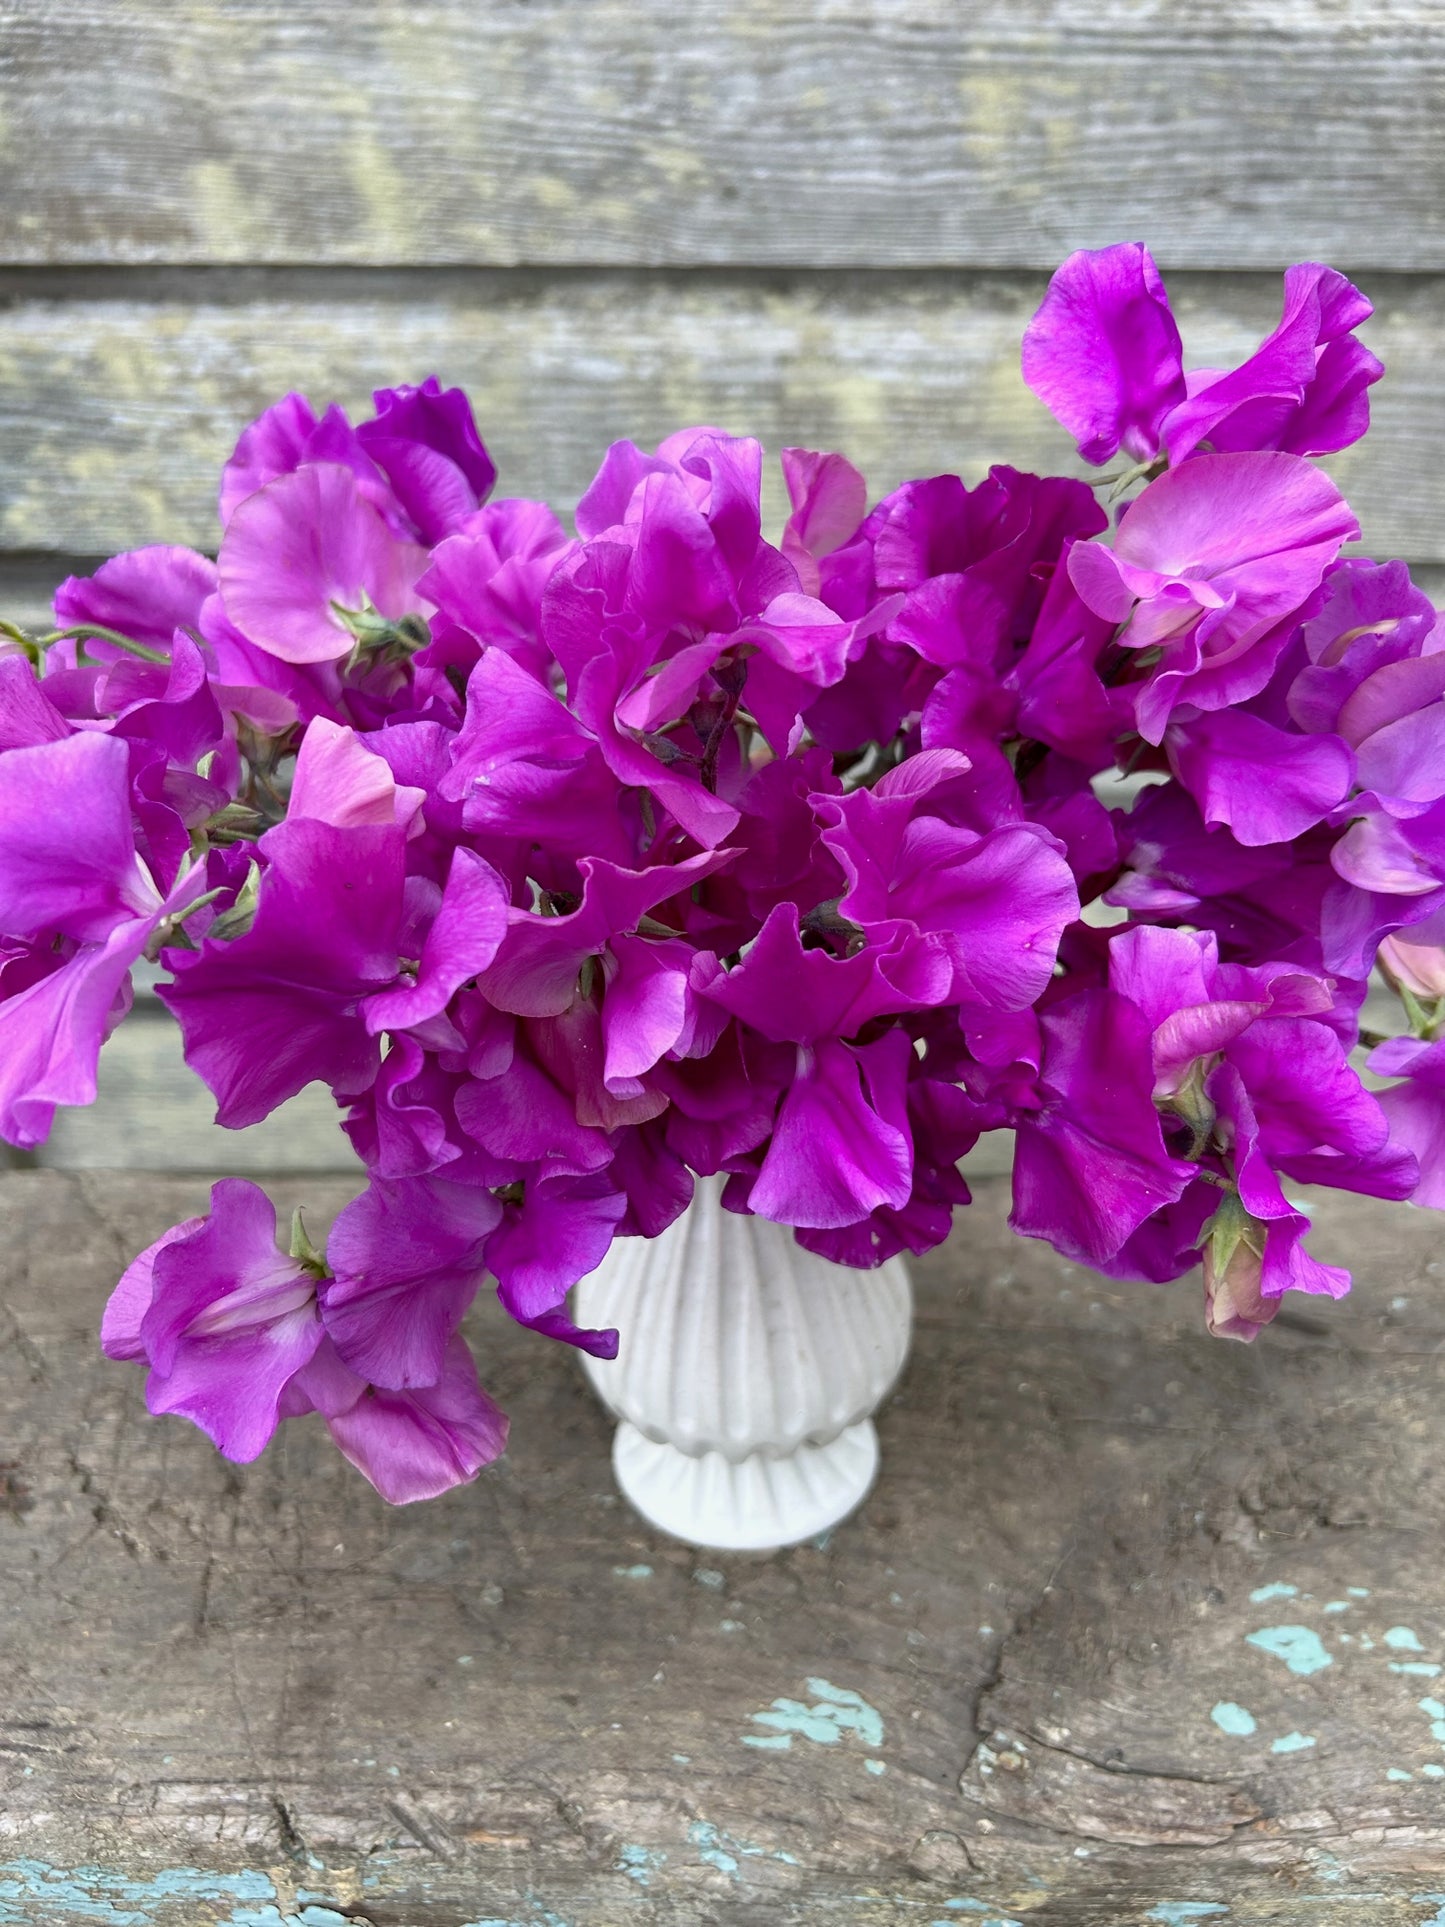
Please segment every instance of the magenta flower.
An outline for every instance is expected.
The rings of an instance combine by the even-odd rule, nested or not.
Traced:
[[[1024,332],[1022,357],[1024,380],[1076,439],[1083,459],[1099,465],[1108,461],[1122,448],[1135,462],[1149,460],[1159,451],[1164,421],[1186,398],[1181,341],[1162,282],[1148,249],[1136,243],[1073,253],[1053,276],[1044,301]]]
[[[1368,387],[1383,375],[1383,366],[1352,333],[1373,314],[1372,306],[1344,276],[1319,264],[1299,264],[1285,272],[1282,322],[1253,355],[1234,371],[1182,370],[1182,343],[1150,251],[1135,242],[1072,254],[1054,275],[1043,303],[1024,332],[1023,379],[1075,438],[1083,458],[1093,463],[1107,462],[1122,448],[1135,462],[1148,463],[1162,452],[1176,465],[1204,444],[1216,451],[1279,450],[1311,456],[1339,450],[1359,439],[1369,429]]]
[[[95,733],[82,733],[0,754],[0,929],[28,944],[47,967],[6,984],[0,1007],[0,1136],[24,1149],[45,1141],[56,1105],[94,1102],[98,1055],[111,1024],[123,1014],[131,969],[166,920],[183,912],[204,889],[204,870],[195,864],[185,868],[164,893],[136,850],[129,785],[129,757],[123,740]]]
[[[1120,639],[1131,651],[1160,651],[1160,660],[1136,695],[1137,727],[1148,742],[1159,743],[1174,708],[1186,702],[1201,710],[1217,710],[1255,695],[1264,687],[1289,636],[1286,624],[1304,610],[1345,541],[1358,534],[1358,525],[1335,485],[1300,457],[1275,452],[1201,456],[1158,478],[1128,507],[1112,550],[1093,542],[1076,543],[1068,554],[1069,575],[1083,600],[1097,615],[1126,626]]]
[[[218,561],[220,593],[226,616],[256,647],[291,664],[327,663],[351,654],[356,637],[337,611],[376,609],[384,618],[397,619],[421,607],[414,588],[424,565],[425,551],[394,536],[349,469],[337,463],[316,461],[283,476],[237,504],[226,527]]]
[[[444,1339],[427,1350],[432,1375],[405,1390],[374,1386],[343,1363],[318,1315],[318,1265],[282,1254],[275,1245],[275,1210],[258,1186],[227,1179],[213,1186],[210,1216],[185,1220],[140,1254],[122,1278],[105,1310],[101,1344],[109,1357],[147,1363],[147,1408],[189,1418],[231,1459],[246,1462],[260,1455],[282,1419],[320,1410],[337,1445],[392,1504],[423,1499],[470,1479],[505,1448],[506,1421],[478,1385],[470,1352],[459,1338]]]

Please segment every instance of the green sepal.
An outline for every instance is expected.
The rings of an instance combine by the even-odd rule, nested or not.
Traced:
[[[319,1278],[325,1278],[331,1276],[324,1252],[314,1245],[305,1229],[302,1208],[298,1206],[293,1212],[290,1238],[289,1255]]]

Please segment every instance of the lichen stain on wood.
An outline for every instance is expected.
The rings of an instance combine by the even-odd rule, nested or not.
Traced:
[[[1350,7],[1201,0],[1188,15],[1124,0],[993,0],[978,5],[727,1],[681,10],[667,0],[579,8],[562,0],[478,8],[469,0],[398,9],[379,0],[292,0],[281,8],[68,0],[46,8],[10,7],[0,48],[0,114],[9,134],[0,246],[11,261],[643,262],[1038,267],[1075,240],[1098,243],[1147,228],[1167,258],[1199,266],[1266,265],[1296,251],[1389,268],[1445,267],[1445,183],[1434,133],[1443,65],[1432,0],[1354,0]],[[571,185],[566,205],[537,192],[542,179]]]
[[[435,372],[470,389],[484,435],[500,461],[504,492],[540,496],[570,510],[609,442],[626,434],[646,444],[696,420],[763,437],[772,452],[785,443],[846,449],[880,493],[910,474],[955,471],[974,482],[994,460],[1063,473],[1081,468],[1068,440],[1021,384],[1018,340],[1043,284],[1037,278],[887,281],[850,287],[808,278],[675,285],[665,277],[600,272],[562,285],[489,279],[444,289],[407,276],[382,298],[259,300],[239,303],[18,301],[0,313],[0,543],[19,550],[93,554],[163,540],[214,547],[216,477],[242,425],[289,387],[364,409],[371,388]],[[1445,439],[1445,396],[1436,377],[1445,349],[1436,283],[1396,299],[1371,337],[1391,370],[1375,393],[1376,436],[1331,463],[1364,524],[1368,552],[1429,563],[1445,560],[1445,476],[1435,452]],[[1223,366],[1246,355],[1279,317],[1277,277],[1176,277],[1192,363]],[[764,508],[775,523],[786,511],[775,462],[768,465]]]

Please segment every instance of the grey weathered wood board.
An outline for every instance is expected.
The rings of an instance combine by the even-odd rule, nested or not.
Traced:
[[[1435,1217],[1337,1196],[1319,1199],[1316,1247],[1357,1267],[1352,1300],[1293,1309],[1252,1349],[1209,1341],[1200,1328],[1197,1280],[1166,1288],[1107,1283],[1006,1232],[1004,1187],[988,1184],[946,1248],[918,1265],[919,1343],[882,1418],[884,1473],[860,1514],[820,1543],[765,1559],[699,1554],[650,1534],[615,1498],[606,1461],[607,1428],[571,1357],[480,1307],[472,1325],[485,1379],[514,1416],[512,1449],[475,1484],[429,1506],[389,1511],[304,1420],[252,1467],[229,1467],[182,1421],[145,1418],[138,1371],[101,1360],[94,1332],[106,1291],[131,1253],[205,1200],[202,1180],[41,1172],[0,1177],[0,1737],[0,1921],[40,1927],[111,1917],[147,1927],[372,1921],[376,1927],[611,1927],[611,1923],[1037,1922],[1039,1927],[1271,1923],[1422,1927],[1445,1905],[1445,1728],[1434,1711],[1445,1659],[1445,1457],[1438,1421],[1445,1320],[1445,1258]],[[830,1690],[857,1694],[882,1720],[880,1744],[829,1723]],[[277,1187],[322,1226],[348,1187],[314,1178]],[[780,1701],[787,1748],[748,1745],[781,1734],[754,1718]]]
[[[59,1110],[46,1143],[35,1153],[19,1154],[0,1142],[0,1163],[65,1169],[247,1175],[270,1173],[351,1174],[353,1190],[363,1183],[363,1168],[339,1126],[339,1110],[323,1084],[309,1085],[260,1123],[241,1130],[225,1130],[214,1121],[215,1100],[184,1063],[179,1030],[155,1000],[141,1000],[135,1014],[110,1038],[100,1057],[97,1101],[91,1106]],[[996,1174],[1011,1168],[1012,1134],[1001,1132],[987,1135],[963,1163],[968,1177]]]
[[[9,0],[0,10],[0,123],[7,191],[0,203],[0,255],[9,260],[393,263],[632,262],[1044,266],[1071,247],[1147,232],[1171,260],[1207,267],[1274,264],[1282,255],[1332,255],[1360,267],[1445,268],[1445,158],[1436,135],[1445,95],[1445,47],[1435,0],[969,0],[625,0],[431,0]]]
[[[340,277],[240,277],[217,293],[208,277],[180,282],[162,299],[40,296],[11,280],[12,305],[0,308],[0,548],[99,554],[162,539],[215,548],[218,473],[244,423],[289,388],[363,408],[373,387],[435,372],[466,387],[501,470],[500,490],[573,507],[611,441],[627,435],[649,446],[679,426],[704,421],[781,446],[840,447],[858,461],[879,493],[907,477],[955,470],[976,481],[994,461],[1051,472],[1083,472],[1070,440],[1022,384],[1019,337],[1044,288],[1043,276],[664,276],[599,273],[567,276]],[[1365,277],[1379,310],[1367,333],[1390,371],[1375,392],[1373,437],[1329,463],[1360,517],[1368,553],[1445,562],[1445,386],[1445,278]],[[1229,365],[1243,358],[1280,317],[1278,275],[1173,277],[1192,365]],[[775,463],[769,467],[767,506],[777,525],[786,511]]]

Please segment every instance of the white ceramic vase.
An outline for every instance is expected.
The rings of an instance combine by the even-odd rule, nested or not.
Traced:
[[[616,1326],[622,1339],[617,1360],[582,1359],[599,1397],[619,1419],[612,1457],[619,1486],[634,1507],[652,1524],[689,1544],[723,1550],[767,1550],[801,1542],[831,1527],[857,1507],[875,1480],[880,1450],[871,1416],[904,1365],[911,1332],[911,1290],[907,1269],[896,1257],[872,1272],[839,1267],[802,1249],[787,1228],[721,1208],[722,1179],[699,1179],[692,1205],[657,1240],[618,1239],[603,1264],[576,1287],[572,1316],[587,1328]]]

